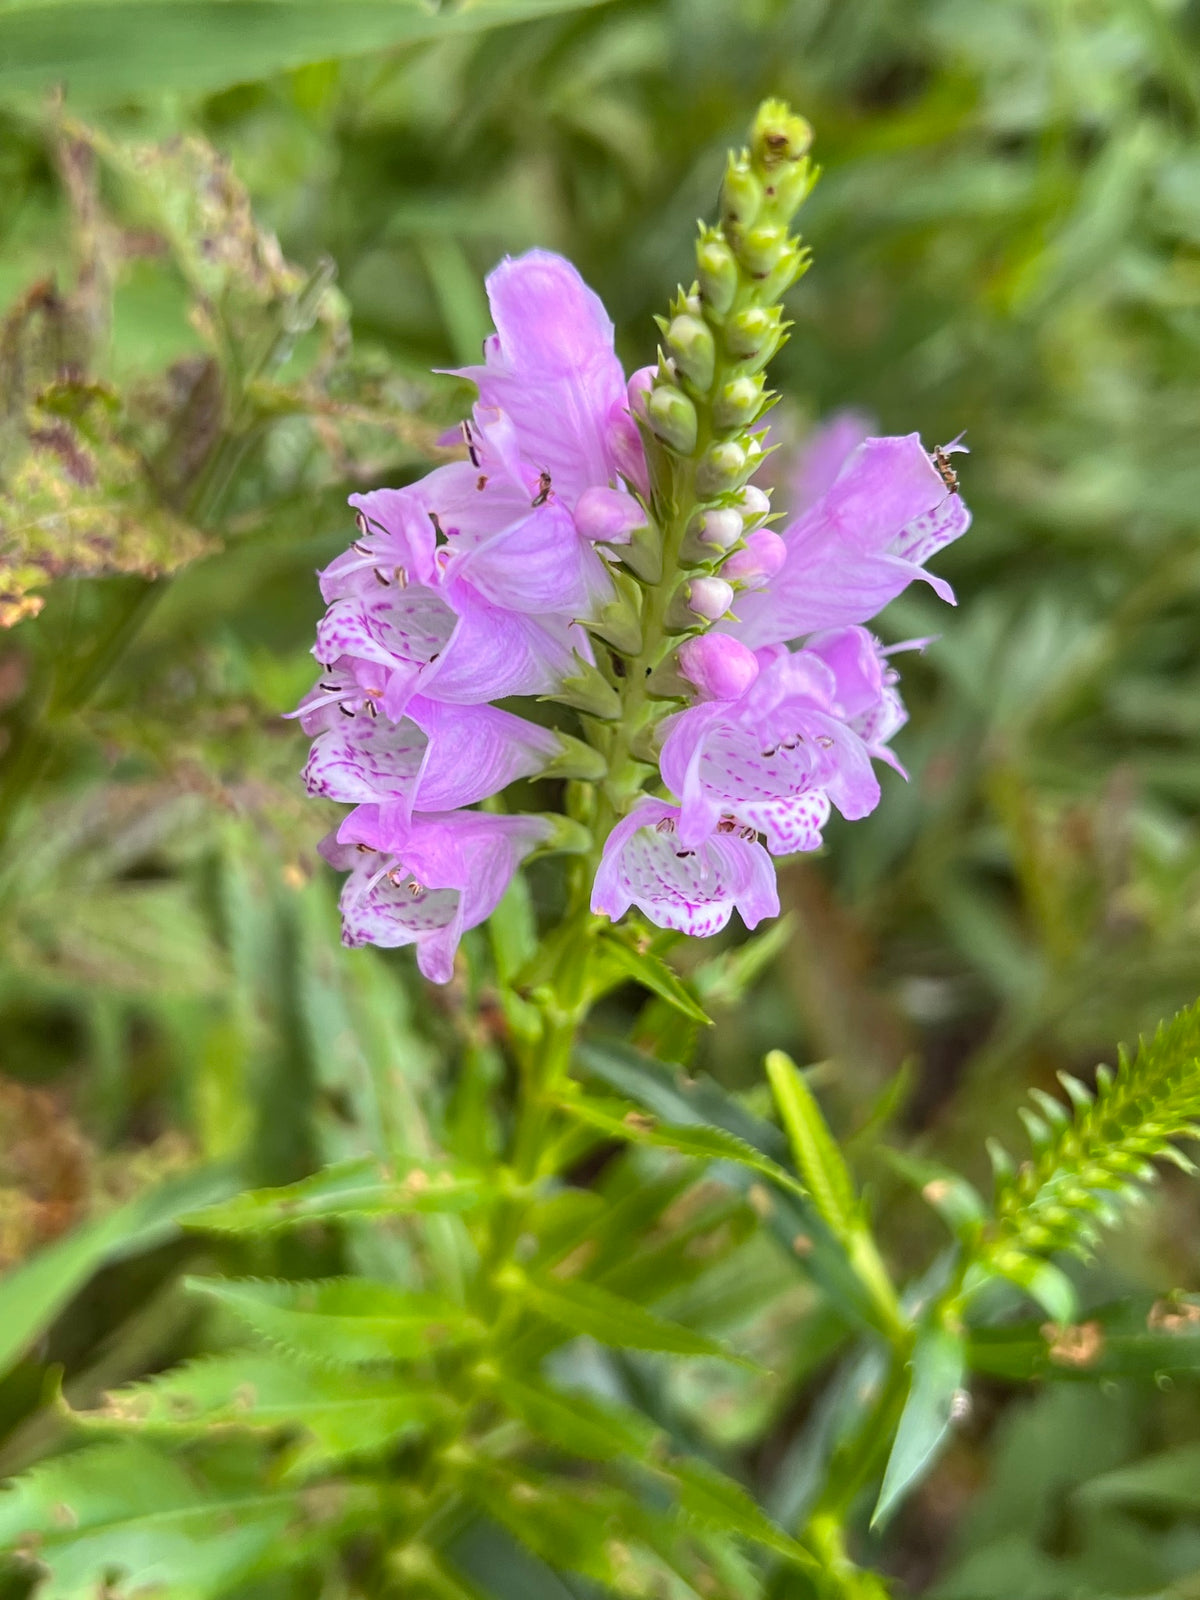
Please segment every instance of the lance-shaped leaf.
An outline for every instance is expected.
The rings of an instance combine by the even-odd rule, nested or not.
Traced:
[[[229,1200],[179,1217],[182,1226],[222,1233],[264,1233],[312,1222],[357,1217],[464,1211],[480,1203],[486,1193],[481,1177],[434,1163],[404,1160],[392,1173],[370,1158],[339,1163],[292,1185],[246,1192]]]
[[[127,1592],[151,1589],[193,1597],[224,1594],[251,1571],[266,1552],[289,1542],[289,1531],[329,1514],[330,1504],[298,1490],[224,1493],[204,1484],[196,1474],[140,1441],[121,1440],[52,1459],[36,1468],[0,1496],[0,1548],[34,1559],[49,1574],[39,1592],[50,1600],[96,1595],[116,1577]],[[350,1498],[374,1497],[371,1491],[359,1489],[339,1502],[335,1515],[345,1516]]]
[[[963,1333],[935,1323],[922,1331],[913,1350],[911,1386],[889,1457],[880,1493],[871,1521],[873,1526],[882,1522],[930,1467],[951,1423],[965,1368],[965,1353]]]
[[[603,992],[622,980],[632,980],[666,1002],[690,1021],[705,1026],[710,1025],[710,1018],[683,983],[663,960],[651,950],[638,950],[618,936],[603,936],[598,940],[593,962],[598,992]]]
[[[674,1489],[681,1510],[705,1526],[736,1534],[815,1572],[820,1568],[811,1555],[763,1512],[745,1489],[707,1462],[695,1457],[677,1457],[660,1469],[660,1477]]]
[[[627,1102],[574,1095],[562,1097],[558,1102],[563,1110],[616,1139],[668,1149],[706,1161],[727,1161],[759,1173],[790,1192],[803,1197],[806,1192],[792,1174],[743,1140],[723,1129],[700,1123],[678,1124],[663,1122]]]
[[[502,1286],[520,1295],[530,1309],[573,1334],[588,1336],[611,1348],[640,1350],[721,1359],[754,1368],[754,1363],[748,1362],[722,1344],[681,1325],[661,1317],[642,1306],[591,1283],[562,1280],[546,1275],[526,1275],[511,1267],[501,1277]]]
[[[578,1393],[563,1393],[536,1379],[499,1374],[489,1388],[503,1406],[522,1421],[534,1436],[562,1451],[586,1459],[604,1462],[621,1456],[642,1457],[650,1450],[658,1432],[640,1412]]]
[[[1141,1297],[1096,1308],[1081,1322],[1038,1321],[972,1330],[967,1354],[973,1370],[1018,1382],[1048,1378],[1093,1381],[1109,1378],[1137,1379],[1156,1383],[1175,1377],[1194,1377],[1200,1373],[1200,1300],[1193,1296],[1173,1296],[1151,1302]]]
[[[311,1437],[312,1447],[303,1453],[304,1464],[369,1452],[429,1426],[453,1410],[453,1402],[438,1393],[414,1388],[390,1376],[334,1371],[290,1361],[277,1354],[239,1352],[202,1359],[148,1381],[112,1392],[98,1410],[73,1414],[75,1420],[89,1427],[171,1436],[202,1434],[219,1427],[265,1431],[300,1429]]]
[[[437,1349],[481,1338],[484,1326],[454,1303],[436,1295],[406,1291],[389,1284],[351,1277],[297,1283],[260,1280],[186,1279],[186,1287],[209,1296],[238,1317],[260,1337],[306,1359],[333,1365],[369,1364],[413,1359]]]

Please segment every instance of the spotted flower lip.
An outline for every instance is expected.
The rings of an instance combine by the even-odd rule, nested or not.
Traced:
[[[398,803],[408,817],[416,810],[441,811],[472,804],[541,769],[560,747],[555,733],[491,705],[451,706],[414,695],[399,723],[378,715],[374,698],[363,693],[349,672],[341,668],[322,680],[301,710],[307,731],[315,737],[303,775],[310,793],[345,803]]]
[[[872,751],[853,719],[877,715],[884,688],[882,667],[870,635],[859,629],[828,634],[815,650],[762,650],[759,675],[738,700],[701,703],[670,717],[660,760],[663,781],[680,799],[679,840],[693,846],[708,835],[724,814],[763,833],[773,855],[818,848],[832,803],[849,820],[867,815],[879,802],[880,789],[871,764]]]
[[[916,434],[866,439],[851,452],[823,497],[782,530],[787,557],[766,588],[739,597],[737,621],[720,625],[753,648],[799,638],[813,631],[868,622],[916,578],[929,583],[941,598],[953,604],[953,592],[943,580],[924,570],[924,561],[967,530],[971,517],[960,494],[949,492]]]
[[[452,978],[455,953],[463,933],[483,922],[499,903],[522,859],[548,837],[552,827],[544,818],[457,811],[405,817],[395,808],[361,805],[319,847],[326,861],[350,874],[340,897],[344,943],[352,947],[370,943],[385,947],[415,945],[419,970],[431,981],[444,984]]]
[[[780,914],[773,862],[750,828],[741,827],[731,819],[723,818],[693,846],[685,846],[679,836],[680,808],[659,800],[647,799],[614,827],[606,841],[594,884],[591,909],[616,921],[635,904],[653,924],[703,938],[724,928],[736,908],[749,930],[765,918]]]

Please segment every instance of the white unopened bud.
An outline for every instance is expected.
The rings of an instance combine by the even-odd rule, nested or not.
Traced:
[[[690,581],[687,586],[686,595],[688,607],[695,615],[708,622],[714,622],[728,611],[734,599],[734,592],[729,582],[717,577],[700,577]]]

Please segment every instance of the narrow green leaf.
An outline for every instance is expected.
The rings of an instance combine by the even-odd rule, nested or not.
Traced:
[[[0,1497],[0,1548],[33,1558],[50,1575],[40,1593],[54,1600],[103,1592],[112,1573],[129,1574],[138,1590],[153,1588],[192,1597],[223,1593],[245,1575],[268,1549],[287,1538],[290,1526],[302,1518],[306,1505],[300,1491],[220,1495],[177,1462],[139,1441],[122,1440],[51,1459],[34,1469]]]
[[[846,1236],[858,1225],[858,1211],[853,1183],[837,1145],[804,1078],[787,1055],[777,1049],[766,1057],[766,1070],[797,1167],[820,1214],[835,1233]]]
[[[736,1355],[725,1346],[683,1326],[660,1317],[640,1305],[590,1283],[557,1279],[544,1275],[513,1280],[514,1289],[519,1287],[529,1308],[575,1335],[586,1335],[609,1347],[715,1358],[754,1368],[754,1364]]]
[[[619,937],[606,936],[599,939],[596,966],[600,973],[602,987],[610,987],[615,976],[632,980],[665,1001],[691,1021],[707,1026],[711,1020],[682,982],[659,956],[648,950],[637,950]]]
[[[216,89],[261,78],[314,62],[366,53],[578,9],[597,0],[469,0],[451,10],[440,10],[423,0],[213,0],[90,0],[11,0],[0,13],[0,93],[35,92],[63,82],[76,94],[109,100],[141,91]]]
[[[815,1572],[820,1569],[814,1558],[762,1511],[745,1489],[710,1464],[696,1457],[681,1457],[673,1459],[661,1469],[661,1476],[675,1488],[681,1510],[702,1524],[739,1535]]]
[[[449,1345],[469,1342],[482,1336],[484,1327],[452,1302],[432,1294],[413,1292],[361,1278],[340,1278],[298,1283],[247,1279],[233,1280],[192,1278],[185,1280],[186,1287],[211,1297],[248,1325],[259,1337],[319,1363],[352,1365],[413,1359]]]
[[[173,1236],[178,1213],[228,1192],[233,1183],[230,1173],[210,1170],[172,1180],[133,1199],[111,1213],[64,1236],[0,1279],[0,1374],[9,1368],[105,1262],[149,1250]]]
[[[1091,1507],[1124,1506],[1152,1512],[1165,1512],[1177,1516],[1200,1511],[1200,1442],[1184,1444],[1129,1465],[1104,1473],[1082,1485],[1076,1492],[1076,1498]]]
[[[965,1353],[963,1336],[937,1324],[921,1332],[913,1352],[911,1386],[885,1471],[882,1487],[871,1520],[872,1527],[882,1522],[930,1466],[952,1420],[955,1399],[960,1390],[965,1368]]]
[[[969,1338],[968,1359],[973,1370],[1017,1381],[1045,1379],[1095,1381],[1106,1378],[1125,1378],[1153,1382],[1200,1374],[1200,1301],[1187,1296],[1151,1301],[1141,1297],[1096,1308],[1081,1322],[1039,1321],[976,1329]]]
[[[790,1173],[740,1138],[720,1128],[698,1123],[682,1125],[662,1122],[627,1102],[616,1100],[603,1100],[576,1095],[562,1097],[557,1103],[570,1114],[615,1138],[631,1142],[669,1149],[707,1161],[728,1161],[755,1171],[796,1195],[804,1197],[806,1191]]]
[[[1073,1284],[1065,1272],[1053,1263],[1028,1256],[1004,1257],[989,1273],[993,1263],[988,1263],[983,1270],[984,1276],[995,1275],[1003,1278],[1021,1289],[1039,1304],[1054,1321],[1065,1324],[1074,1321],[1078,1307],[1078,1298]],[[971,1277],[966,1281],[971,1288]]]
[[[148,1381],[109,1394],[99,1410],[72,1414],[74,1420],[87,1426],[169,1436],[202,1433],[214,1428],[242,1428],[256,1430],[301,1429],[310,1436],[316,1448],[305,1453],[305,1463],[375,1450],[446,1416],[453,1408],[447,1397],[405,1385],[390,1377],[327,1370],[287,1360],[276,1354],[239,1352],[202,1359]]]
[[[363,1159],[337,1164],[292,1185],[246,1192],[219,1204],[179,1217],[182,1226],[219,1233],[265,1233],[316,1221],[356,1217],[464,1211],[480,1203],[484,1196],[482,1180],[436,1163],[405,1160],[396,1175],[389,1175],[375,1160]]]
[[[882,1154],[892,1168],[919,1191],[922,1197],[958,1238],[970,1238],[977,1234],[988,1215],[987,1207],[976,1189],[964,1177],[937,1163],[914,1157],[905,1153],[884,1148]]]
[[[538,1381],[501,1374],[491,1387],[496,1398],[526,1425],[535,1436],[565,1452],[591,1460],[608,1461],[624,1455],[640,1458],[650,1449],[657,1432],[641,1413],[578,1393],[563,1394]]]

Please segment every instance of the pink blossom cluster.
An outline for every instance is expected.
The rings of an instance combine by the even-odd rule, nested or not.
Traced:
[[[447,982],[460,936],[492,913],[520,862],[554,833],[549,818],[470,809],[515,781],[545,771],[564,751],[558,733],[495,702],[554,694],[595,659],[587,627],[614,595],[613,565],[647,517],[648,471],[633,411],[647,388],[644,373],[625,383],[605,308],[568,262],[545,251],[503,261],[486,285],[496,330],[485,344],[483,365],[464,370],[479,396],[464,430],[468,457],[437,468],[414,485],[353,496],[358,536],[320,576],[326,608],[314,649],[322,674],[297,713],[313,743],[304,775],[310,792],[354,807],[321,851],[349,875],[340,901],[347,944],[414,945],[423,974]],[[872,759],[892,761],[887,742],[905,718],[886,653],[863,625],[916,576],[950,599],[949,590],[922,570],[928,555],[965,530],[969,517],[916,438],[846,438],[844,426],[810,456],[809,502],[778,535],[760,525],[769,504],[760,489],[744,489],[711,512],[734,537],[719,574],[691,584],[698,627],[706,610],[717,627],[685,639],[677,659],[696,699],[665,721],[660,778],[672,799],[645,797],[611,830],[595,880],[592,909],[616,919],[635,903],[657,925],[705,935],[723,926],[736,906],[748,926],[779,910],[771,856],[815,847],[832,805],[849,818],[867,814],[880,798]],[[735,594],[737,621],[721,620]]]

